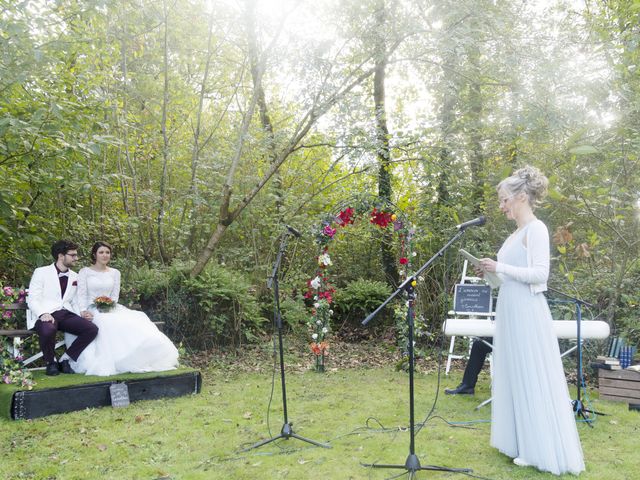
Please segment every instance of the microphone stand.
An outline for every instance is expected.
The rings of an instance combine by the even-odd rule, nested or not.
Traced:
[[[577,360],[577,398],[572,401],[573,409],[576,415],[580,415],[589,426],[593,428],[591,424],[592,419],[588,418],[587,417],[586,413],[591,413],[597,415],[606,415],[604,413],[587,409],[584,405],[581,399],[581,394],[583,377],[582,356],[582,348],[581,327],[582,315],[581,311],[582,305],[589,307],[593,307],[593,305],[549,286],[548,285],[548,290],[567,298],[576,305],[576,316]]]
[[[414,390],[414,368],[415,364],[414,343],[414,309],[415,295],[414,291],[415,279],[437,258],[443,255],[447,248],[464,234],[466,227],[461,227],[457,233],[449,240],[447,244],[432,257],[417,271],[403,282],[394,293],[390,296],[373,312],[362,321],[362,325],[366,325],[393,299],[402,292],[406,293],[408,300],[407,320],[408,326],[409,381],[409,405],[410,439],[409,454],[404,464],[362,464],[366,467],[396,469],[405,469],[411,479],[415,478],[416,471],[426,470],[462,473],[471,473],[472,469],[462,468],[453,468],[430,465],[421,465],[415,451]]]
[[[284,232],[282,236],[279,251],[273,267],[272,273],[268,280],[267,285],[269,289],[273,288],[274,296],[274,319],[278,332],[279,358],[284,421],[280,433],[276,436],[258,442],[244,450],[245,451],[257,448],[282,438],[286,440],[292,437],[305,442],[324,448],[332,448],[329,446],[301,436],[295,433],[292,428],[292,423],[288,419],[284,359],[283,336],[282,331],[283,329],[279,298],[279,289],[278,274],[281,263],[286,247],[288,236],[295,233],[289,229],[289,232]]]

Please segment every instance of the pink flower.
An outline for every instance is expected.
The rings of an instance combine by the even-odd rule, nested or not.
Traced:
[[[335,235],[336,231],[336,229],[331,227],[330,225],[326,225],[323,230],[324,235],[325,235],[331,238]]]
[[[12,287],[8,286],[4,286],[6,287],[3,287],[3,291],[6,296],[13,296],[14,292]]]
[[[2,315],[3,318],[8,319],[12,317],[12,312],[8,310],[7,310],[3,312]]]

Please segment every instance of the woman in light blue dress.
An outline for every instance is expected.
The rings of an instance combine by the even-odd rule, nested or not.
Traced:
[[[552,317],[544,294],[549,273],[550,253],[548,228],[534,214],[534,208],[546,194],[548,180],[538,169],[528,166],[517,171],[498,185],[500,208],[507,217],[516,222],[517,228],[505,241],[498,253],[496,261],[486,258],[481,260],[481,269],[486,272],[497,272],[503,280],[497,299],[493,357],[491,445],[512,459],[517,466],[529,466],[558,475],[565,473],[578,474],[585,469],[582,451],[560,354],[558,342],[553,329]]]
[[[92,266],[81,269],[78,275],[78,287],[77,300],[82,310],[87,310],[93,312],[93,321],[99,328],[98,336],[71,365],[75,372],[90,375],[106,376],[127,372],[145,372],[169,370],[178,367],[178,351],[171,341],[155,325],[144,312],[129,309],[118,303],[120,288],[120,271],[109,266],[112,251],[111,246],[104,242],[96,242],[91,250]],[[100,296],[110,298],[114,303],[113,309],[107,312],[98,311],[94,301]],[[66,340],[68,346],[76,337],[67,334]]]

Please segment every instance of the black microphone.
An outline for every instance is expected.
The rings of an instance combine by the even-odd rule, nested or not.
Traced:
[[[298,230],[293,227],[289,225],[285,225],[288,231],[296,237],[299,238],[302,236],[300,232]]]
[[[480,216],[476,218],[458,225],[455,227],[459,230],[463,230],[469,227],[474,226],[480,226],[485,224],[486,220],[485,216]]]

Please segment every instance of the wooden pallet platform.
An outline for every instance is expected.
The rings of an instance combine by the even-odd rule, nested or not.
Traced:
[[[640,373],[632,370],[613,370],[599,369],[598,377],[599,379],[599,393],[601,399],[624,402],[631,404],[640,404]]]
[[[45,416],[82,410],[88,408],[104,407],[113,405],[111,387],[114,384],[126,385],[127,398],[129,402],[177,397],[201,392],[201,375],[199,371],[179,369],[175,371],[158,373],[119,375],[115,377],[92,377],[92,381],[87,382],[83,375],[62,375],[50,378],[55,381],[61,377],[68,382],[75,376],[80,383],[61,386],[51,385],[51,388],[41,388],[47,379],[43,378],[36,389],[14,391],[11,399],[9,417],[14,420],[39,418]]]

